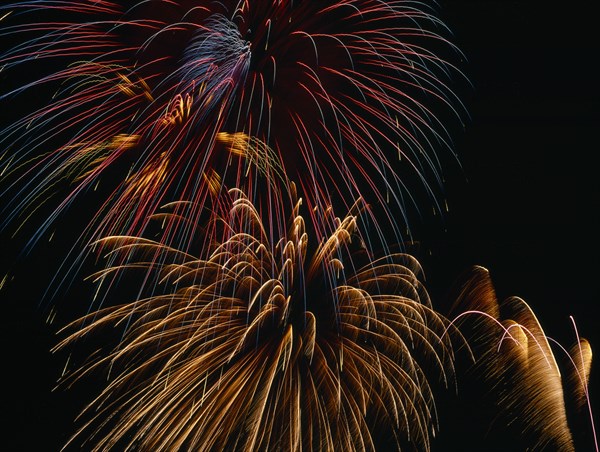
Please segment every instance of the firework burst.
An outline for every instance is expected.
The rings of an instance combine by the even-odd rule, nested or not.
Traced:
[[[120,339],[112,351],[104,352],[70,375],[68,382],[109,368],[109,383],[87,409],[88,421],[75,438],[88,433],[94,450],[140,448],[146,450],[212,450],[217,448],[252,450],[372,450],[379,446],[408,446],[427,451],[437,423],[430,378],[447,383],[453,374],[451,342],[444,334],[450,324],[432,309],[426,292],[418,279],[419,265],[408,255],[394,255],[360,265],[349,257],[353,242],[359,241],[354,213],[336,221],[331,236],[312,247],[296,203],[287,234],[273,244],[256,208],[240,190],[232,190],[231,214],[221,220],[224,239],[205,260],[155,241],[134,237],[108,237],[101,243],[119,263],[100,272],[96,277],[112,286],[116,273],[142,271],[151,295],[88,315],[70,326],[76,329],[58,348],[70,347],[102,331]]]
[[[93,189],[104,193],[82,241],[89,242],[108,235],[143,233],[149,216],[170,199],[188,200],[198,207],[194,219],[198,222],[216,175],[230,186],[241,187],[258,204],[280,216],[264,180],[298,180],[310,212],[337,203],[347,210],[349,201],[361,197],[371,205],[382,205],[384,215],[370,220],[392,224],[398,237],[407,225],[403,216],[412,196],[406,187],[417,181],[432,197],[443,176],[434,149],[448,145],[448,135],[434,113],[444,110],[452,112],[458,103],[443,82],[455,70],[431,49],[452,48],[443,38],[444,28],[419,2],[367,0],[319,1],[237,1],[206,2],[151,0],[132,4],[128,2],[50,1],[24,2],[0,7],[4,39],[18,40],[0,54],[0,67],[9,81],[0,96],[5,107],[10,101],[23,116],[1,130],[0,143],[4,149],[4,223],[22,223],[47,202],[49,207],[32,241],[38,240],[69,205]],[[311,222],[319,239],[327,235],[316,218]]]
[[[510,297],[499,304],[488,270],[477,266],[462,285],[456,298],[455,308],[464,312],[457,317],[460,327],[477,359],[468,378],[473,377],[481,386],[482,396],[478,400],[480,417],[479,422],[488,422],[488,437],[486,443],[493,442],[500,448],[513,448],[516,444],[528,450],[550,450],[571,451],[575,450],[570,420],[576,425],[583,419],[591,421],[592,435],[595,441],[594,425],[588,389],[589,376],[592,356],[589,342],[577,335],[576,343],[569,352],[563,346],[546,335],[536,315],[523,299]],[[494,406],[492,418],[486,419],[486,404]],[[598,450],[597,442],[593,445]]]

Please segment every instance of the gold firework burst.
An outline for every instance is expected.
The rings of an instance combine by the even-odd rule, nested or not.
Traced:
[[[101,242],[110,248],[114,264],[96,275],[103,282],[126,270],[141,269],[156,276],[162,291],[93,313],[70,325],[75,329],[57,348],[64,348],[102,331],[121,337],[117,345],[71,373],[66,381],[74,381],[96,371],[110,370],[107,385],[87,408],[88,419],[74,438],[89,436],[95,451],[113,447],[149,450],[212,450],[216,448],[252,450],[372,450],[383,444],[406,444],[429,450],[430,437],[437,427],[431,377],[447,383],[453,376],[452,344],[445,332],[450,323],[431,308],[429,298],[419,279],[420,267],[413,257],[400,254],[372,260],[359,268],[349,249],[358,233],[354,213],[338,220],[331,235],[312,248],[296,201],[286,237],[271,241],[257,210],[239,189],[229,191],[234,200],[228,218],[222,218],[226,237],[202,259],[161,243],[137,237],[109,237]]]
[[[576,411],[582,411],[590,403],[587,388],[591,363],[591,349],[587,340],[578,337],[574,347],[569,351],[547,336],[534,312],[525,301],[517,297],[511,297],[499,303],[488,271],[481,267],[476,267],[461,288],[455,303],[456,308],[466,311],[459,315],[459,324],[477,358],[473,370],[474,379],[485,383],[485,395],[480,402],[480,408],[487,403],[493,405],[494,418],[489,421],[489,436],[502,435],[516,441],[526,450],[543,450],[574,451],[575,447],[570,427],[566,400],[572,400]],[[561,366],[551,344],[566,355],[565,366]],[[499,443],[508,441],[503,437]]]

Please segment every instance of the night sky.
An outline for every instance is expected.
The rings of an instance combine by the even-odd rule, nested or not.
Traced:
[[[445,190],[450,210],[443,219],[415,226],[415,236],[421,243],[418,257],[423,265],[434,304],[443,312],[448,306],[446,296],[453,283],[474,264],[488,268],[500,299],[516,294],[529,303],[548,335],[570,347],[575,337],[569,316],[573,315],[581,335],[588,338],[595,350],[600,343],[595,307],[600,297],[596,289],[600,267],[597,232],[600,228],[600,181],[595,155],[599,150],[597,136],[600,125],[600,95],[597,63],[600,47],[592,14],[582,4],[591,2],[575,1],[552,8],[549,2],[496,0],[440,0],[440,16],[453,32],[452,40],[467,58],[457,63],[474,87],[457,80],[457,90],[468,111],[464,130],[453,131],[455,149],[463,169],[456,164],[447,169]],[[14,269],[15,278],[0,294],[3,304],[2,338],[4,390],[1,450],[57,450],[73,430],[73,418],[86,394],[50,392],[64,364],[63,356],[51,355],[48,350],[56,342],[54,332],[61,319],[51,326],[44,323],[47,312],[37,306],[59,259],[61,242],[41,246],[14,265],[19,244],[2,235],[3,264]],[[592,367],[592,400],[598,389],[594,379],[598,365]],[[436,450],[459,450],[452,446],[437,443]],[[86,289],[77,289],[71,297],[86,296]]]

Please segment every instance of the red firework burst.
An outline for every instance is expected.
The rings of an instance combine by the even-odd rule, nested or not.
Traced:
[[[217,179],[242,188],[277,219],[279,207],[273,201],[273,180],[286,191],[288,177],[298,181],[307,206],[323,208],[334,202],[347,207],[360,196],[373,205],[382,205],[384,214],[375,221],[393,225],[397,233],[407,222],[401,219],[412,193],[406,187],[416,181],[432,194],[441,177],[435,150],[447,142],[446,130],[434,116],[440,107],[452,111],[457,102],[442,81],[454,69],[431,50],[451,46],[435,31],[444,27],[417,2],[376,0],[216,2],[199,5],[195,2],[154,0],[143,2],[26,2],[0,7],[7,35],[18,42],[0,55],[0,63],[9,77],[25,76],[0,95],[2,103],[27,99],[28,93],[42,94],[51,90],[52,97],[32,107],[22,101],[23,116],[4,127],[0,141],[7,150],[4,171],[10,175],[3,214],[8,223],[25,220],[57,190],[63,198],[52,206],[35,237],[39,237],[73,200],[102,183],[105,188],[102,205],[91,221],[83,242],[118,233],[141,233],[150,214],[170,199],[188,200],[201,207],[214,191]],[[312,222],[319,238],[326,235],[317,218]]]

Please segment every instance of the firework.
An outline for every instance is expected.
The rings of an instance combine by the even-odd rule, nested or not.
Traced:
[[[242,191],[231,190],[232,204],[229,216],[222,219],[224,242],[215,244],[206,260],[141,237],[108,237],[102,243],[120,263],[97,273],[96,278],[111,285],[115,273],[142,271],[151,295],[93,313],[70,326],[76,330],[58,346],[64,349],[103,332],[110,338],[120,338],[112,350],[104,351],[66,379],[76,380],[98,371],[108,373],[108,384],[87,409],[88,420],[75,438],[88,433],[94,450],[138,448],[146,450],[212,450],[216,448],[254,450],[367,450],[404,444],[427,451],[436,428],[436,414],[430,380],[448,382],[453,374],[451,342],[445,333],[450,323],[432,310],[427,293],[419,281],[420,266],[408,255],[393,255],[358,266],[360,246],[353,251],[353,243],[359,241],[355,213],[336,220],[334,232],[317,246],[311,245],[296,203],[286,236],[272,243],[258,212]]]
[[[570,352],[546,335],[533,311],[522,299],[514,297],[498,302],[489,274],[484,268],[476,267],[460,288],[454,308],[467,311],[457,316],[460,327],[477,359],[470,374],[478,383],[483,396],[478,399],[480,418],[485,418],[485,404],[493,405],[493,419],[488,419],[488,437],[486,443],[494,442],[501,447],[512,448],[516,443],[528,450],[553,450],[568,451],[575,450],[569,421],[587,417],[593,421],[587,385],[591,366],[591,350],[587,340],[577,337],[577,342]],[[562,372],[554,348],[567,358]],[[566,401],[573,401],[573,412],[568,414]]]
[[[174,199],[190,201],[197,207],[194,220],[199,221],[216,175],[228,185],[242,188],[263,209],[273,209],[271,219],[280,214],[269,193],[273,181],[298,180],[308,209],[322,209],[334,202],[349,210],[349,201],[362,197],[371,205],[383,206],[382,214],[369,220],[393,225],[397,237],[406,226],[405,210],[413,197],[405,187],[423,185],[432,197],[443,176],[434,149],[448,145],[448,136],[435,112],[452,111],[458,103],[443,82],[455,70],[432,50],[452,48],[443,37],[444,27],[420,2],[404,1],[358,0],[309,2],[267,1],[179,2],[152,0],[132,4],[128,2],[50,1],[24,2],[0,7],[6,50],[0,54],[0,65],[7,82],[0,97],[5,109],[9,102],[22,117],[5,126],[0,136],[4,153],[3,223],[21,225],[40,208],[41,224],[31,241],[36,242],[68,207],[82,197],[92,203],[89,226],[80,240],[87,243],[112,234],[142,234],[156,208]],[[319,239],[327,235],[317,218],[311,222]]]

